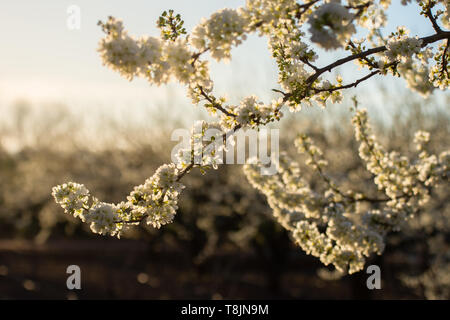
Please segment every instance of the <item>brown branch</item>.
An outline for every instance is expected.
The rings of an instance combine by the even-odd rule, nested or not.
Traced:
[[[368,64],[366,65],[368,65],[373,68],[378,68],[378,65],[377,65],[372,61],[366,57],[364,57],[360,59],[364,61]],[[353,49],[357,49],[356,45],[352,42],[354,41],[349,40],[349,44]]]
[[[366,57],[373,54],[383,52],[387,50],[386,46],[380,46],[375,48],[370,49],[357,54],[354,54],[338,60],[320,69],[315,73],[309,77],[306,81],[308,84],[312,84],[316,80],[317,80],[319,76],[328,71],[329,73],[333,69],[348,62]],[[445,39],[450,39],[450,32],[444,32],[438,33],[433,35],[421,38],[422,42],[422,48],[429,44],[438,41]]]
[[[300,19],[305,12],[312,6],[320,0],[313,0],[313,1],[300,5],[301,4],[297,4],[297,9],[299,9],[296,14],[295,17],[298,19]]]
[[[431,21],[433,28],[437,33],[439,33],[443,32],[439,25],[437,23],[436,19],[433,15],[431,11],[431,6],[429,6],[426,11],[425,14],[427,18]]]
[[[364,196],[360,198],[351,198],[350,201],[353,202],[367,202],[374,203],[387,202],[392,200],[394,199],[388,198],[373,198]]]
[[[177,177],[176,181],[178,182],[179,181],[193,168],[195,164],[192,161],[188,166],[181,171]],[[226,139],[232,134],[238,130],[241,129],[242,126],[239,124],[232,129],[228,132],[223,134],[221,138],[224,139]],[[211,142],[205,147],[209,146],[212,142]]]
[[[237,116],[224,108],[219,104],[214,101],[204,90],[202,86],[198,86],[198,87],[200,90],[201,94],[214,108],[231,117],[235,118]]]
[[[194,167],[194,163],[190,163],[187,167],[183,169],[177,177],[176,180],[176,182],[179,182],[190,170]]]
[[[360,125],[361,127],[362,137],[364,141],[368,147],[370,152],[374,158],[378,167],[382,170],[385,170],[385,168],[382,164],[380,159],[379,159],[377,154],[375,151],[375,145],[371,143],[367,137],[367,133],[363,127],[361,122],[358,117],[359,126]],[[403,193],[404,194],[392,198],[388,196],[388,197],[387,201],[399,199],[404,198],[410,199],[412,196],[411,194]],[[388,175],[387,179],[391,182],[393,182],[389,175]],[[383,189],[386,190],[386,188]]]
[[[347,9],[354,9],[358,11],[354,14],[354,15],[350,22],[351,23],[356,19],[360,17],[366,8],[370,6],[373,2],[371,1],[368,2],[360,5],[354,6],[346,6]]]
[[[308,61],[307,58],[303,58],[299,60],[301,61],[310,67],[315,71],[317,72],[319,69],[319,68]]]
[[[285,96],[288,95],[286,93],[278,89],[270,89],[273,91],[281,94]]]
[[[352,87],[356,87],[362,82],[376,75],[381,73],[381,71],[380,70],[376,70],[365,76],[359,79],[352,83],[345,85],[332,88],[328,89],[318,89],[314,88],[314,90],[316,93],[323,92],[331,92],[329,93],[343,89],[347,89]]]
[[[130,220],[123,220],[115,221],[114,223],[118,224],[121,223],[127,224],[138,223],[142,222],[144,219],[148,217],[148,215],[147,214],[143,215],[140,219]]]
[[[362,4],[354,6],[349,5],[345,6],[345,8],[350,9],[360,10],[365,8],[369,6],[373,3],[373,1],[369,1],[369,2]]]
[[[447,63],[448,65],[447,59],[450,42],[450,40],[447,40],[445,49],[444,50],[442,57],[442,62],[441,77],[444,73],[447,75],[447,79],[449,77],[449,73],[447,67]]]
[[[198,52],[194,54],[193,54],[192,58],[193,60],[191,64],[193,66],[194,66],[196,61],[200,58],[200,56],[210,50],[210,48],[208,47],[206,48],[202,51]]]
[[[365,195],[359,198],[354,197],[344,193],[340,190],[338,186],[334,184],[331,180],[323,171],[317,160],[315,159],[314,155],[309,152],[308,153],[309,155],[311,160],[316,167],[319,174],[328,186],[331,189],[337,193],[351,203],[358,202],[369,202],[373,203],[382,202],[386,202],[392,200],[391,198],[373,198],[365,196]]]

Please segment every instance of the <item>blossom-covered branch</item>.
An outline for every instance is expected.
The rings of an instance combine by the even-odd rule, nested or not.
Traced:
[[[432,23],[435,33],[425,37],[410,37],[406,28],[402,26],[385,38],[380,31],[386,21],[386,12],[390,4],[389,0],[370,1],[356,0],[314,0],[299,2],[295,0],[247,0],[245,6],[235,9],[221,9],[202,21],[189,32],[184,28],[184,20],[172,10],[163,13],[156,23],[162,34],[158,37],[128,35],[121,20],[111,17],[105,22],[99,23],[105,33],[98,50],[105,65],[130,80],[141,77],[158,86],[174,81],[184,85],[193,104],[200,104],[216,119],[210,123],[199,122],[200,132],[192,130],[190,148],[180,150],[177,163],[164,164],[143,184],[135,187],[124,202],[117,204],[104,203],[93,197],[83,185],[72,182],[55,187],[52,192],[55,200],[70,214],[89,224],[92,232],[119,236],[128,228],[143,221],[158,228],[173,221],[183,186],[181,179],[196,166],[203,170],[218,167],[217,155],[203,150],[210,148],[213,138],[204,139],[206,130],[213,129],[218,132],[214,139],[227,139],[237,130],[251,128],[258,129],[283,117],[282,107],[286,106],[293,112],[300,110],[303,105],[326,105],[328,101],[338,103],[342,101],[342,92],[376,76],[394,75],[405,79],[408,87],[426,97],[437,88],[447,90],[449,86],[448,64],[450,33],[443,28],[450,28],[450,2],[446,0],[416,0],[422,9],[421,13]],[[323,263],[335,265],[337,269],[352,272],[360,270],[369,254],[382,252],[384,247],[383,239],[387,232],[398,229],[404,221],[427,201],[430,189],[448,179],[449,152],[431,156],[425,149],[427,134],[419,131],[416,141],[421,152],[418,159],[413,161],[394,152],[387,152],[380,146],[371,132],[365,111],[359,109],[353,119],[357,139],[360,143],[359,153],[383,196],[371,196],[352,191],[343,192],[325,173],[326,163],[320,150],[306,137],[300,137],[296,142],[299,151],[310,155],[309,164],[317,171],[328,187],[324,195],[313,191],[301,177],[298,164],[285,155],[278,162],[279,172],[273,176],[260,176],[253,164],[245,167],[249,181],[266,195],[276,217],[305,251],[320,258]],[[232,49],[242,44],[252,32],[268,38],[268,48],[278,67],[278,83],[282,89],[272,89],[283,96],[268,103],[250,94],[237,104],[230,103],[226,98],[214,96],[207,55],[218,62],[232,59]],[[371,72],[357,80],[345,81],[339,75],[334,80],[326,79],[326,74],[350,62],[357,62]],[[316,66],[317,48],[328,50],[345,49],[352,53],[323,67]],[[360,206],[362,202],[377,206],[362,214],[364,221],[356,221],[353,216],[360,216]],[[367,37],[360,39],[354,38],[359,27],[368,31]],[[305,42],[308,33],[312,45]],[[406,5],[411,1],[403,0],[401,4]],[[436,48],[430,44],[441,42]]]
[[[339,271],[352,273],[361,270],[367,257],[374,253],[381,254],[384,248],[384,237],[389,231],[397,230],[421,208],[429,199],[430,186],[447,181],[450,168],[450,151],[442,152],[439,156],[431,155],[424,149],[429,137],[426,132],[420,131],[416,134],[415,141],[420,152],[418,159],[412,164],[409,159],[394,152],[387,153],[376,141],[368,123],[366,110],[357,110],[352,122],[355,128],[355,137],[360,142],[359,155],[366,162],[367,168],[374,176],[374,182],[387,198],[374,198],[353,190],[343,191],[324,173],[328,163],[323,157],[323,153],[307,135],[300,135],[296,143],[299,152],[308,155],[306,163],[319,174],[325,183],[326,188],[323,194],[316,192],[302,177],[299,164],[284,154],[278,164],[278,173],[274,176],[262,176],[258,174],[257,164],[245,165],[245,172],[252,185],[266,195],[269,204],[273,210],[275,218],[289,231],[294,239],[306,252],[319,258],[325,264],[333,264]],[[373,204],[373,208],[367,209],[358,204],[362,202]]]

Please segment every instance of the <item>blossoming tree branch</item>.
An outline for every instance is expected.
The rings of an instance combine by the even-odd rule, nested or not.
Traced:
[[[182,83],[194,105],[202,105],[217,121],[209,123],[202,121],[200,133],[192,131],[192,149],[181,150],[178,162],[161,165],[155,174],[133,190],[124,202],[116,204],[104,203],[93,197],[84,185],[71,182],[53,188],[53,196],[66,212],[89,224],[94,233],[119,237],[126,229],[143,222],[158,228],[173,221],[180,193],[183,189],[182,178],[195,168],[205,169],[218,167],[213,153],[202,153],[203,148],[214,140],[200,139],[207,129],[219,129],[216,139],[227,139],[237,130],[251,128],[256,129],[282,118],[285,112],[297,112],[303,107],[342,102],[344,90],[376,77],[391,75],[405,79],[408,87],[425,97],[437,89],[448,90],[449,84],[450,0],[417,0],[421,13],[433,27],[434,32],[424,37],[411,36],[405,26],[386,36],[382,34],[391,0],[351,0],[345,1],[247,0],[243,8],[219,10],[203,20],[188,35],[181,17],[171,10],[162,14],[157,22],[161,37],[133,37],[127,33],[121,20],[111,17],[105,22],[98,22],[106,35],[99,43],[99,52],[105,65],[130,80],[141,77],[158,86],[173,80]],[[316,192],[303,178],[298,163],[283,153],[278,160],[276,175],[260,175],[259,163],[246,164],[244,170],[249,182],[266,196],[275,217],[303,250],[341,271],[351,273],[361,270],[368,256],[383,253],[385,236],[388,232],[396,231],[428,201],[432,189],[443,183],[448,183],[450,151],[431,155],[427,148],[429,133],[420,130],[415,137],[417,156],[413,159],[384,149],[372,132],[365,109],[355,108],[352,121],[359,146],[359,154],[378,189],[378,194],[371,195],[355,190],[344,190],[327,175],[327,163],[322,152],[307,135],[300,135],[295,142],[298,152],[307,155],[307,163],[325,185],[325,193]],[[225,98],[214,95],[207,57],[219,61],[232,59],[231,50],[245,42],[248,33],[268,38],[268,48],[278,67],[278,82],[281,88],[273,89],[281,97],[269,103],[263,102],[251,94],[238,105],[230,105]],[[324,75],[340,66],[355,62],[368,72],[360,79],[344,79],[338,75],[334,80],[325,79]],[[347,54],[329,65],[317,65],[317,48],[328,50],[345,49]],[[357,26],[363,37],[355,39]],[[402,5],[408,5],[412,0],[402,0]],[[200,156],[200,163],[193,160]]]

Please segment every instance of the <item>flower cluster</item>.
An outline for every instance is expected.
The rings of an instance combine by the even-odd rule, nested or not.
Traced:
[[[115,222],[121,219],[120,211],[116,205],[100,202],[90,196],[89,192],[84,185],[69,182],[69,183],[54,187],[52,194],[56,202],[62,206],[65,210],[65,212],[79,218],[84,222],[90,225],[92,233],[117,235],[120,236],[120,232],[124,225]]]
[[[448,87],[449,81],[449,76],[447,71],[448,59],[448,54],[446,51],[447,44],[442,44],[435,54],[431,48],[423,49],[423,40],[416,37],[409,37],[407,29],[403,26],[397,28],[396,32],[391,34],[386,45],[387,50],[379,64],[384,73],[387,71],[385,67],[390,67],[393,74],[401,75],[406,81],[408,87],[417,92],[424,97],[428,97],[431,92],[436,88],[444,89]],[[430,66],[429,59],[436,60],[436,65]]]
[[[271,35],[278,31],[278,28],[282,25],[281,21],[292,18],[296,15],[298,8],[297,0],[247,0],[246,5],[243,11],[249,22],[249,27],[250,31],[259,31],[262,36],[262,34]]]
[[[430,80],[430,71],[427,65],[420,64],[414,63],[411,59],[407,62],[398,64],[397,70],[402,76],[406,81],[407,87],[414,91],[418,93],[425,98],[431,94],[435,88],[435,84]]]
[[[197,121],[192,127],[189,141],[184,143],[176,152],[174,155],[174,161],[179,169],[185,169],[192,164],[199,167],[203,170],[212,167],[217,170],[219,164],[224,163],[221,154],[225,147],[224,141],[230,133],[225,133],[222,129],[219,123],[209,123],[205,121]]]
[[[200,24],[196,26],[191,35],[190,42],[197,50],[201,52],[209,48],[212,57],[218,61],[231,58],[231,50],[232,46],[237,46],[245,40],[248,22],[241,9],[223,9],[217,12],[216,12],[207,20],[203,20]]]
[[[123,22],[110,16],[106,23],[100,23],[107,36],[100,41],[98,50],[105,65],[118,72],[123,76],[130,80],[136,77],[141,77],[145,78],[150,82],[157,85],[165,84],[173,78],[183,84],[200,83],[206,87],[211,86],[209,76],[208,65],[205,63],[200,64],[196,69],[193,65],[193,53],[189,48],[186,39],[179,38],[174,41],[166,41],[159,38],[146,36],[136,39],[123,30]]]
[[[448,29],[450,29],[450,2],[447,0],[441,0],[438,2],[440,2],[445,5],[445,10],[441,11],[442,16],[441,18],[441,22],[444,27]]]
[[[429,78],[432,85],[433,86],[442,90],[444,90],[450,87],[450,78],[449,74],[450,64],[448,57],[450,54],[449,44],[450,42],[448,39],[447,42],[440,45],[436,54],[433,59],[436,61],[436,65],[432,66],[429,71]]]
[[[184,187],[178,180],[178,170],[175,164],[170,164],[159,167],[153,176],[146,180],[144,184],[135,187],[127,198],[131,206],[131,216],[136,219],[145,218],[146,222],[156,228],[160,228],[161,226],[172,222],[176,213],[179,194]]]
[[[115,223],[120,219],[117,208],[114,204],[110,204],[102,202],[98,202],[93,205],[87,212],[87,213],[81,216],[82,221],[89,224],[92,232],[103,235],[110,234],[113,236],[120,233],[119,229]]]
[[[65,213],[69,213],[76,217],[81,216],[84,212],[85,209],[89,207],[90,196],[88,191],[84,185],[71,182],[59,186],[53,187],[52,194],[56,201],[65,211]]]
[[[359,0],[349,0],[346,5],[339,0],[311,1],[300,4],[293,0],[248,0],[244,7],[236,9],[223,9],[213,13],[209,19],[203,19],[184,40],[180,37],[186,33],[180,15],[163,13],[158,23],[163,33],[162,38],[150,37],[135,38],[127,34],[121,21],[110,17],[106,23],[100,23],[107,36],[101,40],[99,50],[105,64],[130,79],[136,76],[143,77],[158,85],[166,83],[173,78],[188,86],[188,95],[196,104],[205,99],[205,94],[212,94],[213,83],[209,75],[208,61],[199,59],[201,55],[209,51],[213,59],[219,60],[231,58],[231,49],[244,41],[249,33],[254,32],[269,36],[269,48],[278,65],[280,85],[288,95],[287,103],[292,111],[298,111],[301,103],[317,102],[324,105],[330,97],[332,102],[340,102],[342,97],[337,85],[314,75],[324,71],[312,65],[317,57],[313,48],[303,41],[305,34],[301,30],[303,23],[308,23],[312,42],[328,50],[342,48],[348,44],[351,36],[356,32],[355,23],[369,30],[368,40],[373,43],[375,37],[379,43],[387,43],[381,61],[375,62],[372,57],[359,58],[363,65],[380,70],[380,74],[392,73],[404,77],[409,87],[427,97],[435,87],[444,88],[448,87],[448,45],[441,46],[436,53],[431,49],[425,54],[421,48],[425,46],[422,40],[416,37],[409,37],[406,28],[401,27],[387,38],[382,37],[379,28],[385,24],[386,16],[385,12],[391,1],[370,2]],[[438,10],[436,17],[448,15],[447,11]],[[430,57],[436,61],[436,66],[428,66]],[[444,1],[440,1],[447,10],[449,6]],[[425,3],[419,2],[420,6],[426,7]],[[438,4],[434,3],[431,8]]]
[[[299,165],[284,154],[278,164],[278,173],[273,176],[262,176],[258,174],[257,165],[246,165],[244,170],[250,183],[265,195],[276,219],[291,233],[295,241],[307,253],[317,257],[326,265],[333,264],[339,271],[352,273],[360,270],[364,267],[365,259],[374,253],[381,254],[384,248],[384,237],[389,231],[398,230],[413,213],[427,202],[429,195],[429,187],[447,179],[449,167],[448,151],[437,156],[428,154],[424,149],[429,136],[426,132],[421,131],[416,134],[415,140],[421,153],[418,160],[413,165],[409,159],[394,152],[386,153],[372,135],[365,110],[358,110],[353,119],[356,138],[360,143],[360,156],[367,164],[367,169],[375,176],[374,181],[387,198],[374,199],[358,192],[352,191],[343,192],[325,173],[327,162],[323,157],[322,151],[305,135],[301,135],[296,141],[297,150],[308,157],[306,163],[318,173],[327,186],[323,194],[313,191],[310,185],[302,178]],[[376,203],[377,208],[363,209],[360,202]],[[381,202],[385,204],[382,209],[378,209]]]
[[[368,123],[366,110],[358,110],[352,121],[355,127],[355,137],[360,143],[359,152],[360,156],[366,163],[367,170],[375,176],[374,181],[380,190],[383,190],[387,196],[392,200],[387,203],[394,211],[406,211],[411,212],[414,207],[422,205],[428,201],[429,195],[429,191],[427,187],[440,180],[445,179],[448,169],[448,151],[442,152],[439,156],[433,155],[429,155],[426,151],[422,151],[417,159],[416,163],[412,163],[407,157],[401,155],[394,151],[388,153],[379,145],[372,133]],[[421,131],[416,134],[415,140],[419,149],[423,149],[428,134]]]
[[[353,21],[354,15],[346,8],[340,4],[340,0],[339,0],[326,3],[321,6],[311,14],[308,21],[310,26],[309,30],[311,33],[311,40],[327,50],[343,47],[350,38],[356,31]]]
[[[178,170],[174,164],[160,166],[152,177],[146,180],[144,184],[136,187],[134,189],[127,198],[127,202],[123,202],[116,205],[102,202],[90,196],[89,191],[82,185],[70,182],[53,188],[53,196],[56,202],[64,208],[65,212],[79,218],[84,222],[89,224],[92,232],[104,235],[119,236],[125,230],[127,225],[132,225],[144,220],[149,224],[156,228],[171,222],[176,214],[178,197],[184,186],[178,182]]]
[[[221,119],[221,126],[225,129],[230,129],[236,126],[240,126],[242,128],[251,127],[255,128],[273,121],[280,119],[282,116],[280,109],[282,105],[282,101],[278,100],[274,100],[270,105],[265,105],[263,102],[259,101],[255,95],[244,98],[238,106],[230,106],[229,110],[236,116],[232,117],[224,115]]]
[[[273,211],[274,216],[280,224],[290,232],[298,245],[307,253],[317,257],[326,265],[331,263],[340,271],[356,272],[363,268],[365,259],[363,258],[373,252],[382,253],[384,246],[381,235],[377,232],[356,223],[349,218],[348,208],[342,203],[336,201],[331,191],[322,195],[313,191],[307,182],[301,178],[299,165],[284,154],[279,162],[278,173],[273,176],[260,176],[257,165],[245,165],[244,170],[248,179],[252,185],[266,195],[269,204]],[[324,233],[319,230],[326,226]]]
[[[406,62],[409,58],[416,54],[420,52],[422,44],[422,40],[417,37],[408,37],[408,32],[405,27],[398,27],[396,32],[388,41],[386,46],[387,50],[386,52],[386,56],[389,62],[396,61]]]

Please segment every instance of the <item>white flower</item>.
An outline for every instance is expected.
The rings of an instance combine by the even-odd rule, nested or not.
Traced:
[[[89,210],[88,214],[85,215],[85,222],[90,224],[90,227],[93,233],[97,233],[103,235],[109,234],[113,236],[119,232],[118,226],[116,222],[119,220],[118,209],[115,205],[101,202],[100,202],[93,205]]]
[[[84,213],[84,209],[88,207],[89,196],[89,192],[84,185],[71,182],[65,184],[57,186],[52,189],[52,194],[56,202],[61,205],[62,208],[64,208],[66,213],[72,214],[76,217],[80,216]]]
[[[216,12],[207,20],[203,20],[199,25],[195,27],[190,38],[190,42],[194,47],[200,51],[204,51],[207,47],[210,49],[212,57],[217,60],[228,59],[231,57],[231,50],[232,46],[237,46],[243,42],[246,38],[245,34],[247,26],[247,21],[243,14],[242,10],[227,9],[223,9]]]
[[[165,53],[167,57],[167,62],[170,67],[169,71],[179,82],[184,83],[188,83],[190,78],[194,71],[194,67],[188,62],[192,59],[192,54],[188,49],[186,41],[181,39],[179,39],[174,42],[167,42],[165,49]]]
[[[330,2],[324,4],[314,11],[309,18],[308,22],[310,26],[309,30],[311,33],[311,40],[327,50],[343,47],[350,38],[352,34],[356,32],[356,30],[352,22],[354,15],[350,13],[347,9],[338,2]]]
[[[418,37],[412,38],[407,36],[408,32],[405,27],[398,27],[396,36],[392,36],[388,41],[386,46],[387,50],[385,54],[390,62],[398,60],[402,62],[407,62],[412,55],[420,52],[422,44],[422,40],[417,38]]]

